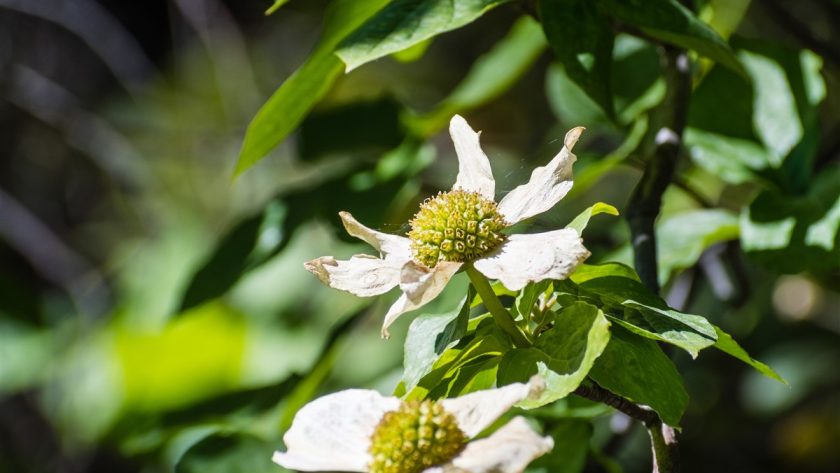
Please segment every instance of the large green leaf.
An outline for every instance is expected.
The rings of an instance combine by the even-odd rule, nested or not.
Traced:
[[[693,50],[741,74],[745,73],[744,69],[727,43],[711,28],[700,20],[677,0],[598,0],[599,7],[607,14],[642,29],[646,33],[658,39],[684,48]]]
[[[394,0],[381,10],[341,43],[336,51],[336,55],[346,64],[348,72],[366,63],[412,46],[431,37],[463,26],[475,20],[494,7],[509,0]]]
[[[628,267],[615,263],[608,265],[599,265],[585,268],[573,274],[571,278],[572,282],[579,285],[580,296],[597,299],[608,313],[610,320],[639,335],[678,346],[696,357],[699,351],[714,344],[717,336],[713,327],[703,316],[683,313],[669,308],[661,298],[651,292],[638,280],[638,276]]]
[[[559,61],[563,64],[566,73],[606,114],[610,118],[614,117],[613,95],[611,83],[612,60],[615,37],[607,16],[599,10],[593,2],[586,0],[540,0],[540,11],[544,30],[547,38]]]
[[[753,358],[728,334],[718,327],[715,327],[718,337],[714,347],[742,361],[752,367],[765,376],[783,383],[788,384],[780,375],[767,365]]]
[[[540,25],[530,17],[522,17],[513,26],[507,35],[495,44],[492,49],[477,60],[464,78],[443,101],[427,114],[409,119],[409,126],[422,136],[429,136],[445,126],[454,114],[463,113],[484,104],[497,97],[512,86],[527,71],[547,46]]]
[[[314,51],[303,65],[290,76],[259,110],[247,130],[235,170],[236,176],[255,164],[279,144],[294,130],[309,111],[331,88],[335,79],[342,74],[342,63],[333,53],[333,49],[348,35],[381,8],[388,0],[336,0],[327,11],[321,38]]]
[[[536,408],[565,397],[579,386],[605,348],[610,338],[609,323],[601,310],[596,306],[583,302],[576,302],[563,309],[556,317],[554,327],[541,334],[532,348],[519,348],[509,351],[502,357],[498,373],[498,381],[500,385],[524,381],[538,373],[545,380],[546,388],[538,399],[529,399],[519,404],[523,408]]]
[[[672,426],[677,426],[688,403],[688,395],[683,385],[682,380],[674,365],[654,341],[637,336],[620,326],[614,326],[609,344],[590,372],[590,376],[601,386],[632,401],[649,406],[659,414],[663,421]]]
[[[699,209],[680,213],[669,217],[657,225],[658,259],[660,282],[665,283],[675,270],[687,268],[693,266],[707,248],[717,243],[737,239],[739,235],[739,229],[738,216],[728,211],[720,209]]]
[[[755,89],[755,97],[753,113],[753,122],[758,135],[771,154],[772,161],[769,163],[774,167],[779,167],[782,161],[802,138],[804,132],[800,120],[796,102],[783,68],[776,62],[769,58],[758,54],[742,51],[741,58],[752,78]]]
[[[776,181],[786,192],[801,193],[806,191],[810,183],[814,160],[819,147],[820,130],[818,112],[818,106],[826,95],[826,86],[821,75],[822,59],[813,52],[793,50],[783,45],[756,41],[740,40],[735,44],[743,48],[741,55],[748,68],[755,90],[753,124],[757,134],[775,160],[771,164],[778,169]]]

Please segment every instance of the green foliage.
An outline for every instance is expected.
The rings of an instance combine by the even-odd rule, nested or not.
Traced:
[[[590,375],[597,383],[613,392],[633,401],[649,406],[659,414],[663,421],[673,426],[677,426],[688,404],[688,396],[683,385],[682,380],[673,363],[652,340],[638,337],[620,326],[612,327],[610,342],[593,367]]]
[[[599,9],[596,3],[584,0],[557,1],[543,0],[539,4],[546,35],[559,61],[563,64],[566,74],[586,92],[610,118],[614,117],[613,97],[611,78],[613,49],[615,38],[607,16]]]
[[[529,17],[523,17],[516,21],[506,36],[495,44],[490,51],[478,58],[462,81],[431,111],[416,117],[412,116],[408,118],[408,126],[420,136],[429,136],[446,125],[454,114],[463,113],[478,107],[496,98],[512,86],[528,69],[545,49],[545,39],[538,23]]]
[[[414,0],[396,0],[391,2],[345,39],[341,43],[335,53],[346,64],[348,72],[366,63],[395,52],[403,50],[439,34],[458,28],[474,21],[486,12],[508,0],[458,0],[454,1],[432,0],[418,2]]]
[[[236,167],[235,174],[240,174],[252,166],[286,138],[300,123],[313,106],[329,91],[333,83],[342,73],[342,63],[333,53],[333,49],[347,36],[385,4],[385,0],[337,0],[325,14],[324,25],[320,41],[307,61],[289,77],[261,108],[248,127]]]
[[[555,449],[531,465],[533,471],[581,472],[594,461],[611,471],[620,467],[608,457],[616,434],[606,425],[613,408],[575,395],[594,385],[626,401],[647,406],[667,425],[699,425],[698,417],[729,415],[736,406],[723,404],[736,391],[757,412],[789,415],[783,420],[761,419],[779,449],[795,444],[818,389],[833,390],[835,358],[806,347],[817,336],[831,342],[840,252],[840,173],[836,153],[835,64],[795,41],[767,41],[761,7],[747,8],[749,2],[701,1],[696,14],[679,1],[333,0],[325,11],[304,2],[273,1],[271,21],[324,22],[313,50],[256,113],[245,133],[231,186],[227,168],[245,125],[230,104],[249,109],[254,83],[223,87],[226,59],[215,56],[212,37],[167,85],[154,85],[138,104],[113,106],[113,125],[84,137],[86,110],[50,123],[52,108],[31,114],[73,146],[72,156],[93,149],[145,168],[127,186],[96,158],[85,163],[99,174],[58,187],[71,196],[99,181],[108,183],[108,196],[78,222],[78,200],[47,211],[67,217],[41,227],[8,220],[0,252],[0,389],[12,410],[37,398],[36,425],[48,424],[70,455],[88,448],[126,457],[149,471],[281,471],[270,459],[301,408],[322,394],[350,386],[376,389],[406,399],[443,399],[541,377],[545,389],[515,410],[555,441]],[[447,139],[440,136],[454,114],[474,114],[486,132],[480,139],[496,176],[497,201],[513,188],[508,179],[557,152],[570,125],[588,128],[575,149],[574,189],[551,211],[516,226],[529,233],[573,228],[593,256],[567,279],[534,282],[515,292],[494,281],[479,296],[462,271],[435,300],[393,325],[394,341],[379,341],[378,326],[398,291],[363,300],[325,288],[300,266],[306,259],[376,252],[346,234],[337,213],[345,210],[376,231],[404,236],[420,202],[452,181],[458,166]],[[634,268],[625,221],[595,215],[634,215],[624,204],[656,151],[658,134],[673,111],[672,85],[662,66],[662,47],[688,49],[690,80],[682,153],[655,224],[660,295],[645,286]],[[287,29],[294,41],[251,44],[243,57],[300,58],[297,29]],[[45,166],[55,147],[30,123],[17,147],[36,149],[30,162]],[[62,234],[36,239],[38,251],[78,246],[49,257],[25,251],[17,232],[42,227]],[[716,282],[745,288],[737,303],[719,295]],[[723,425],[729,438],[753,436],[719,417],[703,426]],[[40,188],[20,200],[33,209],[52,201]],[[510,315],[509,327],[490,311],[494,299]],[[789,338],[800,340],[793,354],[773,349]],[[792,449],[770,454],[775,465],[793,458]],[[727,331],[786,376],[755,359]],[[748,375],[730,367],[732,357],[752,368]],[[14,456],[0,445],[0,471]],[[256,172],[244,173],[286,141]],[[728,257],[714,259],[714,247],[726,244]],[[643,470],[623,453],[628,472]],[[16,107],[27,106],[17,93],[7,93]],[[18,413],[0,405],[0,413],[16,421]],[[0,216],[9,211],[3,187]],[[781,290],[790,281],[800,284],[793,293]],[[706,356],[711,346],[730,357]],[[219,42],[235,49],[235,34]],[[88,254],[96,262],[76,268]],[[631,432],[625,451],[637,447]],[[255,71],[277,70],[260,63]]]

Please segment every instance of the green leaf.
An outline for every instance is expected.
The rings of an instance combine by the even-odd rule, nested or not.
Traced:
[[[635,402],[649,406],[657,412],[665,423],[674,426],[678,425],[688,403],[688,395],[683,385],[682,380],[674,365],[654,341],[637,336],[620,326],[613,326],[610,342],[595,364],[590,375],[598,384],[614,393]]]
[[[268,100],[260,109],[248,127],[240,153],[234,174],[239,175],[261,159],[284,140],[298,125],[313,106],[331,89],[334,82],[342,73],[342,62],[332,53],[336,45],[383,6],[388,0],[336,0],[327,11],[324,27],[321,38],[314,51],[302,66],[293,73]]]
[[[431,371],[433,365],[444,351],[449,348],[466,334],[467,325],[470,309],[469,302],[472,298],[468,296],[449,312],[434,314],[423,314],[415,318],[409,327],[405,343],[404,371],[403,380],[406,390],[411,390],[416,386],[420,379]]]
[[[555,446],[548,454],[539,458],[529,466],[528,471],[534,473],[579,473],[584,471],[589,451],[590,440],[593,434],[593,426],[589,421],[574,419],[562,419],[552,424],[545,433],[553,437]]]
[[[420,42],[437,35],[463,26],[475,20],[494,7],[509,0],[394,0],[386,6],[341,43],[335,53],[346,64],[348,72],[366,63],[401,50],[406,49]]]
[[[718,327],[714,326],[718,337],[714,347],[742,361],[752,367],[760,373],[767,377],[778,381],[785,384],[789,384],[782,377],[766,364],[754,359],[728,334]]]
[[[551,280],[544,280],[536,283],[530,283],[517,295],[515,304],[514,306],[515,312],[522,316],[525,321],[529,320],[533,309],[538,300],[539,296],[547,290],[551,284]]]
[[[597,0],[600,8],[607,14],[642,29],[646,33],[653,37],[680,47],[693,50],[743,75],[745,70],[727,43],[711,28],[700,20],[695,15],[676,0]]]
[[[268,473],[280,471],[266,452],[271,451],[272,447],[269,443],[250,435],[229,433],[214,433],[205,437],[193,445],[181,456],[174,469],[175,473]]]
[[[753,141],[710,132],[695,128],[687,128],[684,135],[684,142],[693,162],[710,173],[718,176],[727,183],[740,184],[752,181],[763,181],[762,172],[767,168],[773,160],[770,154],[764,147]]]
[[[583,232],[592,216],[604,213],[615,216],[619,215],[618,211],[614,206],[601,202],[599,202],[589,207],[573,219],[567,226],[567,228],[575,229],[580,236]]]
[[[409,127],[421,136],[430,136],[446,125],[452,116],[478,107],[494,99],[510,88],[521,76],[527,72],[546,47],[545,39],[539,24],[530,17],[522,17],[513,26],[506,36],[496,43],[493,48],[475,62],[465,77],[446,98],[429,113],[418,117],[409,117]]]
[[[605,265],[596,266],[594,270],[587,268],[572,275],[572,282],[579,284],[580,295],[599,300],[608,314],[609,319],[639,335],[672,344],[686,350],[695,358],[699,351],[714,344],[716,337],[716,333],[712,325],[702,316],[684,313],[668,308],[664,301],[639,282],[638,277],[630,268],[613,262],[611,266]]]
[[[562,398],[574,391],[585,378],[596,360],[602,353],[610,338],[609,323],[601,310],[596,306],[583,302],[577,302],[561,310],[556,319],[554,327],[540,335],[532,348],[519,348],[511,350],[504,355],[499,366],[498,377],[499,386],[517,382],[524,382],[534,374],[540,374],[546,382],[546,388],[539,398],[523,401],[519,406],[527,409],[539,407]]]
[[[611,84],[612,59],[615,36],[607,16],[601,12],[593,2],[586,0],[541,0],[539,6],[545,34],[556,55],[564,67],[566,73],[605,113],[610,118],[614,118],[613,94]]]
[[[758,135],[761,140],[771,153],[773,159],[770,164],[777,168],[803,136],[803,130],[794,96],[786,77],[784,69],[776,62],[769,58],[746,51],[741,51],[741,58],[751,77],[755,88],[755,97],[753,113],[753,122]]]
[[[806,193],[812,179],[813,163],[819,148],[820,131],[818,105],[825,97],[825,84],[820,72],[822,61],[820,57],[807,50],[797,51],[780,44],[740,39],[737,43],[745,49],[741,54],[745,59],[756,92],[753,103],[753,124],[757,133],[775,158],[774,165],[778,170],[775,180],[783,190],[794,193]]]
[[[774,190],[761,192],[741,215],[741,246],[749,257],[772,269],[786,273],[794,273],[804,271],[830,271],[838,267],[840,260],[840,194],[840,166],[834,166],[823,169],[806,195],[787,195]]]
[[[680,213],[669,217],[657,225],[657,231],[659,275],[661,284],[666,282],[675,270],[691,267],[697,262],[704,251],[711,246],[720,242],[739,239],[739,225],[738,216],[728,211],[720,209],[700,209]]]
[[[590,280],[608,277],[613,277],[629,279],[640,283],[640,279],[634,269],[624,264],[612,262],[595,265],[583,264],[578,267],[571,277],[572,281],[578,284],[582,284]]]
[[[465,366],[479,364],[492,358],[499,357],[511,348],[509,339],[497,326],[489,315],[471,320],[468,326],[468,335],[462,338],[456,346],[445,350],[435,362],[430,372],[421,378],[414,389],[409,390],[406,399],[424,399],[428,397],[433,399],[445,396],[450,390],[452,381],[461,377],[460,369]],[[468,379],[462,378],[461,383]]]
[[[278,10],[284,5],[290,1],[291,0],[274,0],[274,2],[271,7],[270,7],[266,10],[265,15],[270,15],[274,13]]]

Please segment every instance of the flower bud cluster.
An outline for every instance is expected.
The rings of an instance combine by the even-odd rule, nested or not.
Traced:
[[[497,204],[475,192],[460,190],[447,191],[425,201],[410,223],[411,229],[408,234],[415,259],[428,267],[433,267],[440,261],[469,262],[484,256],[504,241],[505,235],[500,232],[508,225],[498,211]]]
[[[428,400],[403,402],[399,409],[385,414],[376,429],[371,440],[370,452],[373,459],[369,469],[370,473],[418,473],[428,468],[445,463],[455,457],[463,448],[467,440],[466,436],[460,429],[454,416],[444,410],[440,404]]]

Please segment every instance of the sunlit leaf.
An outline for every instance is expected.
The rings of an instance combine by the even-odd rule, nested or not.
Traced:
[[[236,176],[255,164],[279,144],[294,130],[309,111],[331,88],[333,83],[342,73],[343,63],[332,53],[335,46],[384,5],[387,0],[336,0],[327,11],[324,27],[320,41],[305,63],[292,74],[268,100],[261,108],[248,127],[235,170]]]
[[[657,225],[658,259],[660,283],[667,281],[675,270],[691,267],[697,262],[704,251],[714,244],[731,240],[737,240],[739,235],[738,215],[722,209],[699,209],[673,215],[661,222]]]
[[[573,219],[567,226],[567,228],[571,228],[577,231],[581,236],[588,223],[592,216],[604,213],[615,216],[619,215],[618,211],[614,206],[601,202],[599,202],[589,207]]]
[[[771,166],[778,167],[784,159],[803,136],[803,131],[794,97],[782,67],[769,58],[745,51],[741,51],[741,58],[753,80],[755,91],[754,114],[754,125],[759,137],[772,154]]]
[[[443,352],[463,337],[466,333],[470,307],[468,302],[471,298],[467,297],[449,311],[441,313],[424,313],[413,320],[409,328],[405,344],[404,368],[403,381],[406,389],[410,390],[414,388],[422,377],[430,372],[434,364]]]
[[[754,141],[742,139],[705,131],[695,128],[688,128],[684,135],[684,142],[693,162],[707,171],[718,176],[728,183],[739,184],[754,180],[762,180],[760,173],[769,166],[773,159],[765,148]]]
[[[366,63],[412,46],[434,36],[463,26],[473,21],[494,7],[509,0],[458,0],[454,1],[434,0],[421,1],[411,0],[394,0],[386,6],[341,43],[336,51],[336,55],[345,63],[348,72]]]
[[[614,263],[610,265],[601,265],[572,274],[571,280],[580,285],[580,294],[600,300],[611,321],[616,323],[639,335],[672,344],[686,350],[695,358],[699,351],[714,344],[717,336],[713,327],[703,316],[684,313],[669,308],[662,299],[648,290],[629,267]]]
[[[614,393],[638,403],[649,406],[659,414],[663,421],[672,426],[677,426],[688,403],[688,395],[683,385],[682,380],[674,365],[654,341],[634,335],[620,326],[613,326],[610,342],[595,364],[590,375],[598,384]]]
[[[534,374],[539,374],[545,379],[546,389],[537,399],[528,399],[518,405],[525,408],[536,408],[562,398],[574,391],[585,378],[596,360],[602,353],[610,338],[609,323],[601,310],[595,306],[584,302],[577,302],[562,310],[555,319],[554,327],[542,334],[531,348],[519,348],[511,350],[504,355],[499,366],[498,379],[500,385],[524,381]]]
[[[837,231],[840,227],[840,168],[834,166],[826,169],[817,177],[806,195],[787,195],[775,190],[761,192],[740,217],[741,237],[741,246],[750,257],[766,266],[785,273],[793,273],[808,270],[816,271],[837,268],[840,261],[840,235]]]

